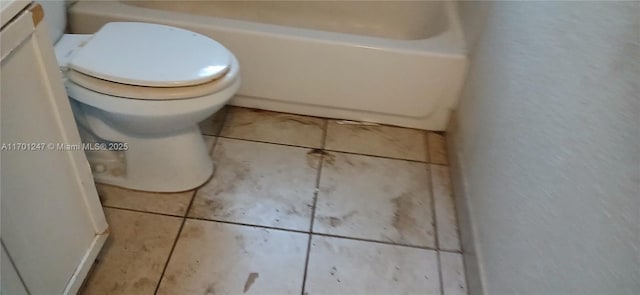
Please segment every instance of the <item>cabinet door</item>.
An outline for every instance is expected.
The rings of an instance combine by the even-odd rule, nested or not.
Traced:
[[[106,238],[107,227],[88,163],[82,150],[56,150],[57,144],[76,144],[81,142],[65,91],[45,22],[41,22],[43,13],[39,5],[31,5],[21,12],[8,24],[2,28],[0,43],[2,51],[0,89],[0,132],[3,148],[0,154],[1,179],[0,192],[0,237],[7,253],[30,294],[75,294]]]

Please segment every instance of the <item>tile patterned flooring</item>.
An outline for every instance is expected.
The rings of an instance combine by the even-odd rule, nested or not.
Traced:
[[[216,168],[211,180],[195,191],[165,194],[133,191],[106,185],[97,186],[111,230],[111,236],[98,258],[82,289],[81,294],[422,294],[467,295],[454,203],[452,197],[443,134],[389,126],[359,125],[352,122],[233,107],[227,107],[200,124],[201,128],[210,147]]]

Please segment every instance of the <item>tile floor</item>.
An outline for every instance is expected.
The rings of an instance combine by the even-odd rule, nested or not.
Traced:
[[[82,289],[81,294],[433,294],[453,295],[467,294],[456,218],[442,134],[398,127],[358,125],[343,121],[233,107],[228,107],[200,124],[217,167],[210,181],[195,191],[166,194],[138,192],[105,185],[97,185],[111,230],[111,236],[98,258]]]

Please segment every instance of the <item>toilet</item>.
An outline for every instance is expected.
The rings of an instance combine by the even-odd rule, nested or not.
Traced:
[[[213,39],[191,31],[163,25],[131,22],[116,22],[107,24],[94,34],[62,34],[59,12],[64,14],[64,2],[42,2],[46,18],[51,28],[55,51],[75,118],[95,181],[131,189],[155,192],[176,192],[190,190],[203,184],[211,177],[214,168],[208,148],[197,124],[221,109],[237,91],[240,85],[239,63],[231,52]]]

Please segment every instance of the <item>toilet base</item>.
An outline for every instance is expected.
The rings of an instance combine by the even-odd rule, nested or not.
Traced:
[[[127,146],[127,150],[88,151],[87,155],[96,182],[113,185],[136,190],[156,192],[176,192],[192,190],[205,183],[212,176],[214,169],[214,165],[209,155],[208,148],[197,125],[162,137],[134,137],[122,138],[122,133],[117,140]]]

